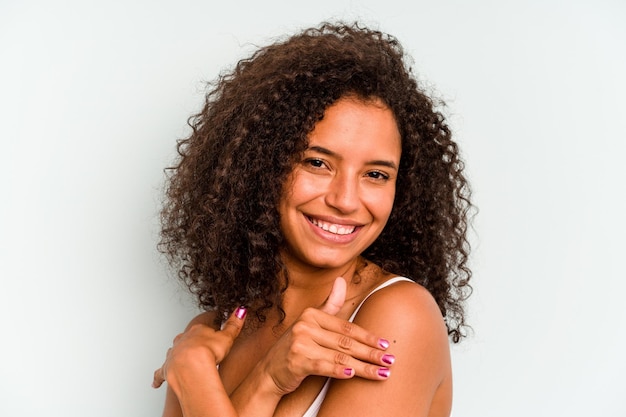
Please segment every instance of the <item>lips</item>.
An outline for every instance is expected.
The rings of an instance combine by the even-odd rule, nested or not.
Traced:
[[[313,218],[307,216],[307,218],[312,224],[321,229],[327,232],[337,235],[348,235],[354,233],[358,226],[353,225],[349,225],[332,223]]]

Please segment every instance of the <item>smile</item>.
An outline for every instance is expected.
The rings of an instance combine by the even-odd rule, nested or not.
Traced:
[[[353,226],[330,223],[315,219],[307,216],[307,219],[314,225],[318,227],[327,232],[338,235],[348,235],[354,233],[357,227]]]

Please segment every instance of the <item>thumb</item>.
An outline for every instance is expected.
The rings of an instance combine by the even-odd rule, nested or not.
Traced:
[[[222,332],[230,337],[233,341],[238,336],[242,329],[247,311],[244,306],[237,308],[234,312],[223,325],[221,331]]]
[[[334,315],[338,313],[345,302],[346,292],[347,283],[342,277],[338,277],[335,281],[333,285],[332,289],[328,297],[320,309],[327,314]]]

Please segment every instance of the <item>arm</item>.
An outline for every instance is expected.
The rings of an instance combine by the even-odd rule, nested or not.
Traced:
[[[388,351],[394,354],[396,359],[389,379],[382,384],[369,380],[358,378],[345,381],[333,381],[318,416],[378,416],[382,415],[405,416],[449,416],[451,404],[451,369],[447,331],[439,309],[432,297],[423,287],[409,282],[402,282],[383,289],[371,296],[366,302],[355,319],[356,323],[374,333],[386,335],[392,343]]]
[[[218,416],[233,417],[237,416],[230,400],[224,389],[217,371],[217,366],[227,354],[243,326],[245,311],[243,315],[235,313],[227,320],[222,330],[213,329],[208,324],[212,316],[206,313],[195,318],[187,327],[184,333],[177,336],[174,340],[172,348],[168,350],[165,364],[155,372],[153,385],[156,389],[167,379],[168,386],[163,417],[175,417],[184,416],[189,417]]]
[[[231,323],[235,330],[229,333],[212,329],[207,326],[208,317],[201,315],[192,321],[185,332],[174,339],[174,347],[169,351],[165,365],[155,372],[155,387],[160,386],[165,376],[169,384],[164,416],[168,417],[181,416],[238,415],[271,416],[282,396],[296,389],[307,375],[320,375],[346,379],[359,375],[375,379],[385,379],[376,372],[382,366],[387,366],[382,359],[385,347],[380,345],[380,339],[356,325],[334,317],[343,305],[345,298],[345,280],[338,279],[325,304],[319,309],[307,309],[300,319],[289,329],[232,395],[228,398],[215,367],[227,353],[242,326],[232,316],[227,323]],[[222,350],[216,354],[210,352],[216,348]]]
[[[391,365],[383,360],[387,344],[383,340],[357,325],[335,317],[344,304],[346,285],[344,279],[337,279],[326,303],[318,309],[306,309],[300,317],[281,337],[231,395],[231,399],[240,416],[272,416],[283,396],[296,390],[307,376],[314,375],[330,377],[334,379],[349,379],[355,376],[377,381],[387,379],[384,374],[379,373],[380,368],[387,368]]]
[[[169,385],[166,388],[166,393],[164,409],[162,417],[183,417],[181,406],[176,395]],[[213,326],[214,312],[205,312],[192,319],[185,329],[187,332],[193,325],[200,324],[204,324],[209,326]],[[161,370],[161,368],[155,372],[155,376],[153,385],[156,389],[165,381],[161,374],[157,375]],[[174,338],[174,343],[177,341]]]

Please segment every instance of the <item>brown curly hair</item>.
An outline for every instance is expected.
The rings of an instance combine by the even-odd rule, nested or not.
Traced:
[[[307,146],[307,137],[329,106],[345,95],[381,99],[394,113],[402,139],[402,151],[393,210],[381,236],[362,254],[365,258],[394,273],[409,277],[429,290],[437,302],[446,321],[451,338],[456,343],[464,335],[465,319],[463,302],[472,290],[468,283],[471,273],[467,265],[469,246],[466,236],[470,193],[457,146],[437,106],[415,80],[400,43],[392,36],[354,24],[323,24],[257,50],[250,58],[239,61],[232,72],[222,75],[210,86],[202,111],[189,119],[192,134],[178,143],[179,158],[175,166],[167,169],[169,180],[162,216],[162,236],[159,248],[178,269],[180,277],[198,298],[200,307],[217,311],[222,318],[239,305],[246,305],[261,322],[267,309],[275,306],[282,312],[281,294],[285,289],[276,276],[286,272],[280,256],[284,241],[279,222],[278,204],[283,183]]]

